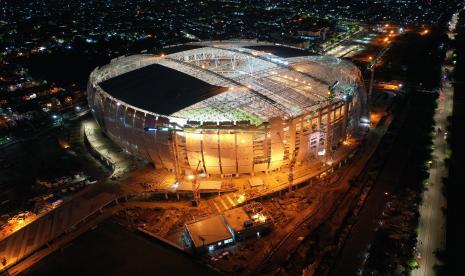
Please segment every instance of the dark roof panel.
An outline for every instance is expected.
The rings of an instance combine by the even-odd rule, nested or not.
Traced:
[[[148,66],[132,71],[126,73],[104,81],[99,84],[101,88],[114,97],[136,107],[162,115],[169,115],[186,107],[203,100],[223,92],[227,91],[227,88],[211,85],[201,80],[170,68],[157,64],[153,64]]]

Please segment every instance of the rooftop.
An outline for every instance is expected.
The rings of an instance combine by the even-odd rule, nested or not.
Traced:
[[[223,214],[227,222],[234,231],[234,232],[238,232],[242,230],[244,227],[244,223],[251,220],[250,216],[247,213],[242,207],[231,209],[225,211],[224,214]]]
[[[305,56],[309,54],[309,52],[305,50],[297,48],[293,48],[280,45],[259,45],[255,46],[253,45],[251,46],[247,46],[246,48],[259,51],[270,53],[279,57],[285,58],[301,56]]]
[[[201,247],[205,245],[215,244],[222,241],[233,238],[232,233],[228,229],[221,215],[217,215],[212,217],[188,224],[186,224],[186,227],[190,236],[193,241],[196,248]]]

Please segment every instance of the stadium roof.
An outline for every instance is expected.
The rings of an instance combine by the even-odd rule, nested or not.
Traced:
[[[247,46],[244,48],[248,48],[254,50],[270,53],[279,57],[285,58],[301,56],[305,56],[308,55],[308,51],[302,50],[304,49],[294,48],[288,47],[280,45],[259,45],[255,46],[253,45],[251,46]]]
[[[143,55],[126,57],[112,61],[108,66],[102,67],[94,78],[106,92],[123,101],[136,107],[159,114],[197,121],[238,121],[247,120],[257,125],[274,117],[291,118],[314,110],[328,103],[328,87],[337,82],[338,84],[334,91],[337,99],[348,93],[356,93],[361,83],[360,73],[356,66],[347,61],[328,56],[305,56],[305,51],[273,44],[247,41],[214,41],[210,42],[200,42],[168,48],[164,56]]]
[[[134,70],[101,82],[100,86],[111,95],[129,104],[151,112],[164,115],[168,115],[186,107],[227,90],[222,87],[215,86],[191,76],[158,64],[152,64],[147,66]]]

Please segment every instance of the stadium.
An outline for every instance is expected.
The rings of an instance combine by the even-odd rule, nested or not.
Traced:
[[[116,58],[106,65],[96,69],[91,73],[87,88],[89,105],[96,120],[104,133],[124,150],[138,158],[150,161],[158,168],[168,169],[179,176],[201,173],[208,175],[227,176],[252,175],[259,172],[269,172],[291,167],[306,160],[327,158],[359,129],[361,116],[366,112],[366,94],[360,70],[350,62],[330,56],[310,56],[303,50],[277,44],[252,41],[208,41],[166,47],[161,55],[143,54]]]

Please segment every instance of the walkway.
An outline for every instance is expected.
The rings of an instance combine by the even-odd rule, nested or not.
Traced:
[[[113,170],[112,177],[118,177],[122,176],[133,168],[134,164],[132,160],[128,155],[124,153],[122,149],[105,137],[101,131],[100,128],[94,120],[83,122],[86,142],[88,142],[88,145],[93,153],[99,155],[97,156]]]

